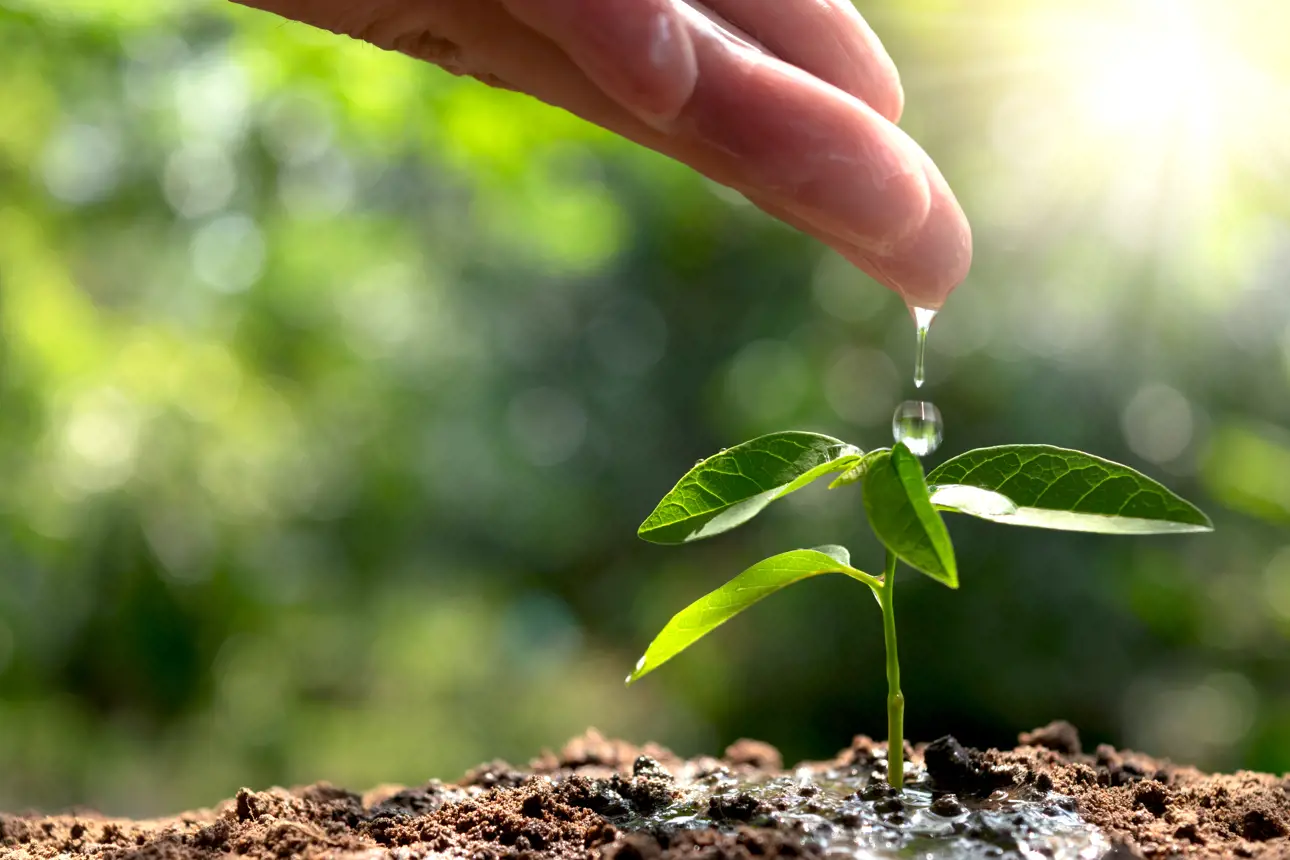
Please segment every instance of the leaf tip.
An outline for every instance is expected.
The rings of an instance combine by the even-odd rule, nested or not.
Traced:
[[[662,529],[647,520],[637,529],[637,537],[642,540],[649,543],[662,546],[679,544],[685,541],[670,540],[665,537]]]
[[[624,682],[626,686],[630,686],[654,668],[653,666],[647,666],[647,658],[643,655],[637,662],[632,672],[626,678]]]

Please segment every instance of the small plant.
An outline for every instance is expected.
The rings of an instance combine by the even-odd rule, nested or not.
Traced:
[[[958,573],[950,537],[940,512],[949,511],[1000,523],[1060,530],[1133,535],[1211,531],[1212,523],[1198,508],[1133,469],[1081,452],[1040,445],[1002,446],[969,451],[944,463],[925,476],[918,458],[903,444],[866,453],[837,439],[807,432],[783,432],[757,438],[698,462],[667,495],[639,528],[639,537],[658,544],[681,544],[715,535],[742,525],[773,502],[826,475],[842,473],[829,484],[830,489],[863,482],[864,509],[872,529],[887,551],[883,575],[875,576],[852,567],[848,550],[837,545],[795,550],[763,560],[675,615],[650,645],[627,680],[629,684],[646,675],[743,610],[780,589],[807,578],[830,573],[844,574],[870,587],[883,615],[888,691],[888,783],[895,789],[903,785],[903,713],[894,611],[894,579],[899,561],[952,588],[958,588]]]

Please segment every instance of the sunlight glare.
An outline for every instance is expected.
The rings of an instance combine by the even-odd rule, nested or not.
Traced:
[[[991,133],[1002,165],[990,212],[996,226],[1009,230],[1016,241],[1067,243],[1071,226],[1078,224],[1094,247],[1105,240],[1139,255],[1153,277],[1216,304],[1234,297],[1233,283],[1246,281],[1259,256],[1260,229],[1251,217],[1261,199],[1290,175],[1290,61],[1280,37],[1290,25],[1290,3],[1285,0],[1055,0],[1029,6],[1023,16],[990,21],[981,31],[998,42],[1000,60],[981,66],[980,76],[1001,81]]]
[[[1110,131],[1158,131],[1161,127],[1213,112],[1215,85],[1228,74],[1221,57],[1213,50],[1192,5],[1184,0],[1146,0],[1128,7],[1121,22],[1098,32],[1088,48],[1090,78],[1084,93],[1086,114]]]

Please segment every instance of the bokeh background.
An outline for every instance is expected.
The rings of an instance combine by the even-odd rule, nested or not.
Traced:
[[[749,735],[779,744],[788,758],[821,757],[884,725],[880,621],[865,590],[827,577],[777,595],[631,690],[621,679],[669,615],[760,557],[792,547],[844,542],[862,567],[879,563],[854,490],[800,492],[741,531],[679,550],[647,546],[633,532],[654,503],[695,459],[762,432],[804,427],[870,447],[889,444],[892,407],[911,394],[913,326],[900,301],[815,244],[684,169],[526,99],[215,0],[0,0],[0,809],[87,805],[137,815],[213,803],[241,787],[326,779],[355,788],[452,776],[485,759],[524,760],[588,727],[697,754]],[[1086,736],[1218,768],[1290,770],[1290,69],[1283,43],[1290,11],[1283,2],[866,0],[864,10],[905,72],[908,128],[940,162],[975,225],[978,262],[931,332],[928,389],[948,422],[941,457],[978,445],[1037,441],[1080,448],[1143,468],[1210,511],[1214,536],[1132,539],[1039,533],[956,519],[962,591],[906,573],[899,613],[910,736],[1009,746],[1018,731],[1065,716]]]

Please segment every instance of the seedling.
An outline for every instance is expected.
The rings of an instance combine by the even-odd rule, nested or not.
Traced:
[[[1212,531],[1211,521],[1198,508],[1133,469],[1082,452],[1041,445],[1014,445],[973,450],[950,459],[925,476],[918,458],[903,444],[866,453],[837,439],[807,432],[783,432],[756,438],[699,462],[670,491],[638,530],[642,539],[659,544],[680,544],[710,537],[742,525],[772,503],[826,475],[842,473],[829,484],[830,489],[863,482],[864,509],[872,530],[887,550],[883,575],[875,576],[852,567],[848,550],[839,546],[793,550],[761,561],[675,615],[650,645],[627,680],[629,684],[648,674],[726,621],[776,591],[807,578],[832,573],[845,575],[870,587],[882,611],[888,688],[888,783],[898,790],[903,784],[903,714],[894,609],[895,572],[900,561],[953,589],[958,587],[957,565],[942,510],[1000,523],[1068,531],[1134,535]]]

